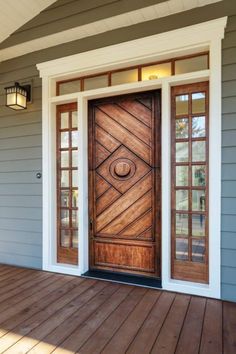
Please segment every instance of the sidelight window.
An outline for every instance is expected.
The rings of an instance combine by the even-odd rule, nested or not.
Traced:
[[[172,88],[172,277],[176,279],[196,281],[197,282],[208,282],[208,83],[198,83],[196,84],[186,85]]]

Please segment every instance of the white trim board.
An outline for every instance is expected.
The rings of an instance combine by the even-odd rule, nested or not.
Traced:
[[[43,234],[43,269],[50,271],[59,271],[69,274],[81,274],[88,269],[88,189],[87,166],[87,112],[88,100],[103,97],[160,88],[162,89],[162,181],[169,181],[169,183],[162,183],[162,283],[164,289],[198,295],[220,298],[220,240],[221,186],[221,48],[221,41],[224,35],[227,18],[217,20],[186,28],[113,46],[100,49],[96,52],[96,68],[92,69],[91,51],[81,54],[38,65],[43,82]],[[170,87],[174,85],[203,81],[210,79],[210,175],[209,198],[210,203],[209,220],[209,269],[210,273],[208,285],[172,280],[170,270],[170,186]],[[81,191],[79,202],[79,267],[64,266],[56,264],[55,251],[56,253],[55,230],[56,223],[55,200],[55,132],[53,127],[55,119],[55,105],[78,100],[78,121],[80,134],[79,145],[79,163],[78,184]],[[121,85],[55,97],[55,81],[63,78],[86,74],[90,70],[97,72],[107,70],[111,67],[116,68],[122,65],[131,65],[139,59],[143,62],[155,58],[180,55],[186,52],[193,52],[200,51],[204,45],[210,52],[210,70],[173,76],[157,80]]]
[[[195,8],[222,1],[222,0],[170,0],[150,6],[127,12],[123,14],[114,16],[83,25],[53,34],[45,36],[18,44],[4,49],[0,50],[0,62],[36,51],[41,50],[80,39],[107,32],[113,30],[156,19],[164,17],[185,11]]]

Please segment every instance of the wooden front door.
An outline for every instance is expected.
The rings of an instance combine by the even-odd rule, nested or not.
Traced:
[[[160,218],[160,204],[161,198],[160,175],[160,94],[157,90],[140,94],[121,96],[89,102],[89,172],[90,186],[89,190],[90,246],[90,269],[97,269],[160,277],[160,235],[161,231]]]

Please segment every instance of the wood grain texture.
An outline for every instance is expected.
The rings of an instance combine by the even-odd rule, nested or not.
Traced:
[[[154,276],[160,276],[160,202],[161,194],[159,169],[160,165],[160,101],[158,92],[149,92],[140,94],[122,96],[94,101],[91,101],[89,109],[89,169],[90,183],[89,200],[90,220],[92,220],[90,232],[90,267],[94,269],[102,269]]]
[[[34,354],[69,354],[73,353],[88,354],[112,353],[117,354],[148,354],[152,353],[165,354],[179,353],[220,354],[234,354],[236,346],[236,304],[222,301],[164,291],[71,276],[49,273],[27,269],[22,269],[0,265],[0,274],[9,274],[18,276],[24,274],[23,278],[18,279],[12,283],[9,278],[12,294],[0,302],[1,314],[0,319],[0,353],[23,354],[29,353]],[[0,284],[0,294],[8,294],[8,289],[4,279]],[[25,276],[25,283],[19,283]]]

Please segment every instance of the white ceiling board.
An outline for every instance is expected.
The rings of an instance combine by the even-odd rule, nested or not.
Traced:
[[[43,10],[49,6],[57,0],[0,0],[0,43],[4,41],[7,38],[14,32],[37,15]]]
[[[109,31],[120,28],[125,27],[159,18],[165,17],[191,9],[222,1],[223,0],[168,0],[168,1],[129,12],[119,15],[110,17],[63,31],[39,38],[33,40],[27,41],[27,37],[25,42],[14,46],[3,49],[0,52],[0,61],[4,61],[13,58],[29,53],[76,40],[84,38]],[[29,0],[17,0],[20,1],[31,1]],[[47,0],[39,0],[43,2]],[[15,0],[8,0],[13,1]]]

